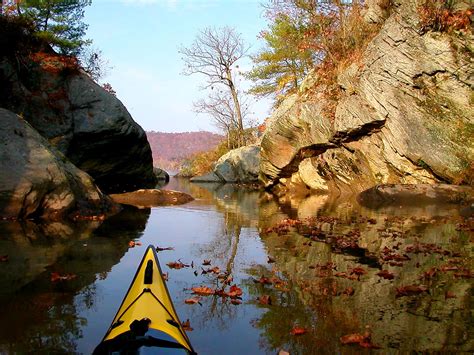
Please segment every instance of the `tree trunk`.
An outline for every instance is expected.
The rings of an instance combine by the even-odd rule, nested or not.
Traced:
[[[238,98],[237,92],[235,86],[233,82],[231,73],[230,68],[226,70],[228,86],[231,92],[235,108],[235,111],[237,119],[239,137],[238,138],[239,144],[237,145],[242,146],[244,145],[243,138],[244,129],[243,126],[243,122],[240,105]]]

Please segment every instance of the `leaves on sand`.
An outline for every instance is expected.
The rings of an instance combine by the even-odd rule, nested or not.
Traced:
[[[345,335],[340,338],[340,341],[343,345],[356,344],[364,348],[368,348],[379,349],[380,347],[371,343],[371,336],[369,332],[364,332],[366,333],[362,334],[357,333]]]
[[[428,287],[427,287],[423,285],[406,285],[408,286],[403,286],[396,288],[396,298],[400,297],[407,296],[417,295],[428,291]]]
[[[376,275],[377,275],[385,279],[390,280],[394,279],[394,277],[395,277],[393,273],[389,271],[384,269],[384,270],[379,271]]]
[[[291,329],[290,334],[295,336],[302,335],[308,332],[309,331],[305,328],[297,326],[296,326]]]

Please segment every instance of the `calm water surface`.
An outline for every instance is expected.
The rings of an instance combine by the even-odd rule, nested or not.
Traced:
[[[0,353],[90,353],[104,335],[124,295],[148,244],[172,249],[159,252],[162,269],[169,277],[168,286],[181,321],[189,319],[192,329],[188,334],[195,349],[201,354],[275,354],[282,350],[295,354],[437,351],[468,353],[474,351],[472,279],[473,257],[473,220],[461,217],[457,206],[392,207],[373,209],[359,206],[354,199],[332,199],[328,197],[288,198],[279,201],[261,192],[244,190],[231,186],[193,185],[181,180],[173,180],[166,188],[190,192],[197,200],[183,206],[142,209],[129,208],[104,222],[89,222],[77,225],[54,223],[43,225],[0,222],[0,256],[8,254],[8,261],[0,262]],[[214,296],[202,297],[200,304],[188,305],[184,301],[192,296],[191,288],[197,286],[216,287],[221,284],[214,273],[204,271],[215,266],[233,276],[233,282],[243,290],[241,304],[231,304],[230,299]],[[343,344],[340,338],[352,334],[371,335],[363,344]],[[51,273],[71,276],[70,280],[51,282]],[[180,269],[170,269],[166,264],[178,261],[190,266]],[[138,241],[143,245],[129,248],[130,240]],[[388,271],[394,277],[377,275],[382,270]],[[202,265],[203,260],[211,260],[211,266]],[[298,329],[304,329],[304,334],[294,335]],[[368,350],[362,346],[381,347]]]

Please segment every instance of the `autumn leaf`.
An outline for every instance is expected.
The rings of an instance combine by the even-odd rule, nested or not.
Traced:
[[[272,304],[271,297],[268,295],[263,295],[259,297],[258,296],[258,300],[260,304],[265,305],[270,305]]]
[[[185,300],[185,303],[188,304],[194,304],[199,303],[200,305],[200,297],[198,296],[196,296]]]
[[[210,288],[210,287],[205,286],[202,286],[198,287],[194,287],[190,289],[194,292],[193,293],[204,296],[211,295],[215,294],[215,290]]]
[[[51,275],[51,282],[64,281],[66,281],[74,279],[78,276],[76,275],[71,273],[65,274],[62,275],[57,272],[52,272]]]
[[[390,280],[394,279],[394,277],[395,277],[393,273],[387,270],[382,270],[375,274],[385,279]]]
[[[351,334],[345,335],[340,338],[340,342],[345,345],[346,344],[358,344],[367,340],[368,337],[370,340],[370,334],[368,333],[361,334],[357,333],[353,333],[355,334]]]
[[[301,327],[295,326],[290,332],[291,335],[296,335],[294,336],[302,335],[306,333],[307,333],[307,329]]]
[[[232,298],[240,297],[243,293],[241,289],[237,286],[235,284],[231,286],[229,292],[228,291],[227,295]]]
[[[136,243],[135,241],[135,246],[140,246],[143,244],[141,242],[137,241]]]
[[[265,285],[265,284],[270,285],[272,284],[272,282],[269,278],[262,276],[261,277],[261,278],[257,280],[258,279],[254,279],[255,284],[256,283],[259,283]]]
[[[446,291],[445,295],[445,299],[454,298],[458,297],[451,291]]]
[[[347,287],[343,292],[344,295],[352,296],[355,292],[355,291],[353,287]]]
[[[180,269],[191,266],[186,264],[185,264],[178,260],[177,262],[170,262],[166,264],[169,268],[174,269]]]
[[[231,302],[231,304],[235,305],[239,305],[243,302],[242,301],[238,299],[232,298],[230,302]]]
[[[211,265],[211,260],[204,260],[202,264],[202,265],[207,266]]]
[[[190,322],[188,318],[185,322],[182,322],[182,327],[184,331],[193,331],[193,329],[190,325]]]
[[[406,285],[408,286],[404,286],[396,288],[396,295],[397,299],[399,297],[415,295],[428,291],[427,287],[423,285]]]
[[[130,248],[131,248],[135,247],[135,241],[131,240],[128,244]]]

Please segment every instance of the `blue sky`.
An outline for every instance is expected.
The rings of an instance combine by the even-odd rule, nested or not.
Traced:
[[[89,26],[87,37],[93,40],[93,46],[100,49],[112,68],[101,82],[109,82],[116,91],[118,97],[124,104],[137,122],[146,130],[170,132],[179,132],[205,130],[217,131],[210,119],[192,112],[192,103],[201,97],[205,97],[206,93],[198,88],[204,79],[198,75],[188,76],[182,75],[183,63],[177,49],[182,45],[190,46],[199,30],[208,27],[231,26],[241,33],[245,43],[251,46],[250,53],[254,52],[263,45],[257,38],[258,33],[265,28],[266,23],[259,0],[93,0],[92,5],[87,7],[84,20]],[[253,105],[254,119],[261,123],[269,113],[270,104],[269,100],[260,100]],[[250,69],[252,63],[248,59],[240,63],[242,70]],[[242,82],[243,89],[248,84]]]

